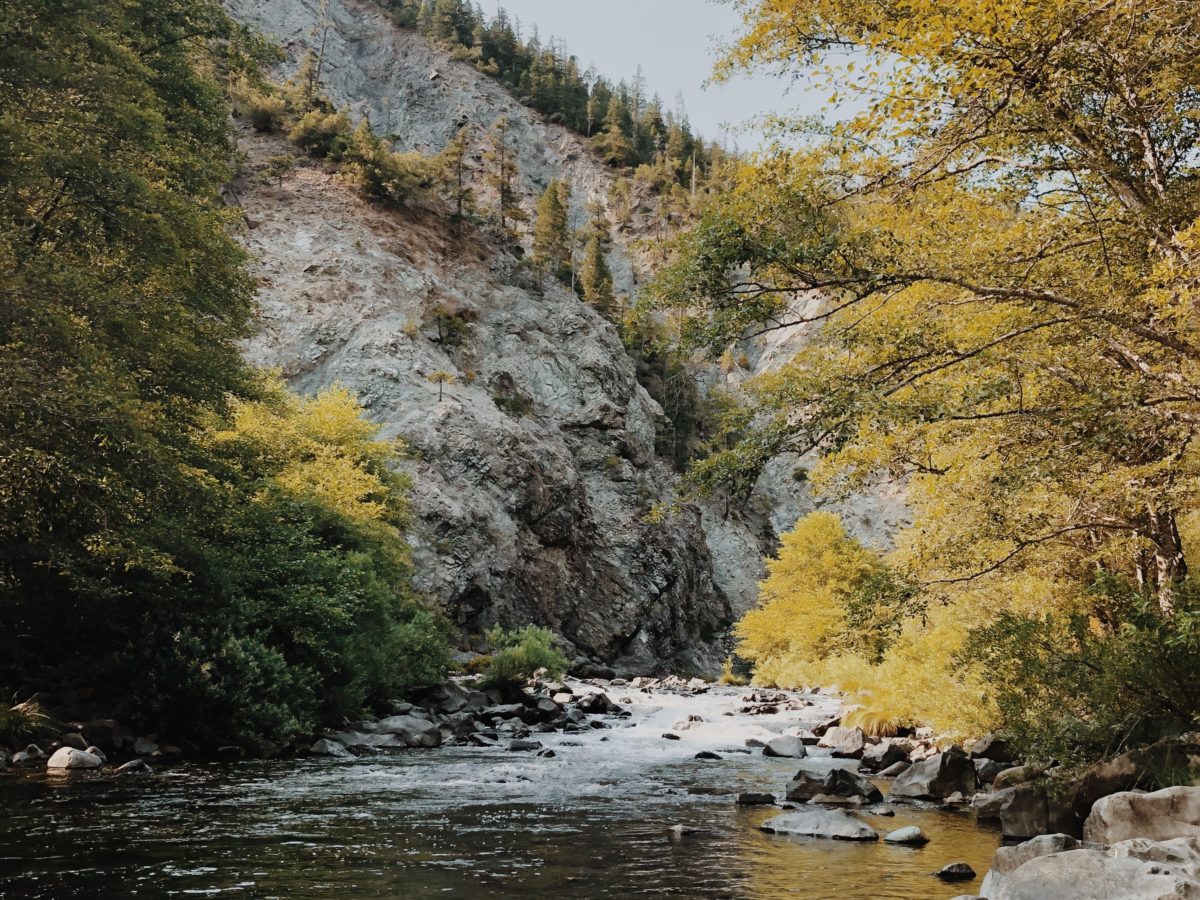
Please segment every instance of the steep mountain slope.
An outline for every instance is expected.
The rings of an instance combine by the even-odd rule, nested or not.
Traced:
[[[698,511],[690,510],[661,525],[643,520],[654,502],[670,495],[674,477],[652,456],[658,407],[637,383],[614,327],[558,285],[538,291],[512,255],[469,228],[459,237],[437,217],[375,209],[317,164],[304,164],[278,187],[255,174],[270,156],[287,151],[282,139],[243,134],[247,174],[233,188],[248,220],[247,245],[258,261],[260,330],[245,348],[251,361],[281,369],[292,385],[309,392],[338,381],[354,390],[390,436],[404,438],[414,453],[402,466],[414,475],[416,586],[439,601],[467,634],[494,624],[549,624],[575,644],[580,655],[611,662],[628,671],[667,667],[711,671],[722,653],[713,643],[737,612],[718,583]],[[432,151],[441,148],[466,117],[479,125],[478,140],[497,115],[510,115],[528,198],[553,176],[569,178],[579,202],[604,195],[609,176],[574,136],[541,121],[468,66],[451,61],[365,3],[333,1],[322,82],[335,102],[369,114],[378,131],[396,133],[398,145]],[[292,68],[314,33],[317,2],[229,0],[230,12],[288,47]],[[718,545],[754,548],[740,563],[756,566],[757,544],[724,540]],[[629,267],[614,253],[618,279],[630,280]],[[441,386],[428,380],[436,372],[450,373],[455,381]]]

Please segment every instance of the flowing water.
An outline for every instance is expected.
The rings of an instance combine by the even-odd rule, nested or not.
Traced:
[[[622,897],[734,898],[948,898],[978,890],[977,882],[945,886],[929,874],[948,862],[967,861],[982,875],[998,842],[998,834],[977,827],[970,814],[897,806],[894,818],[858,813],[881,833],[909,824],[920,824],[932,841],[922,848],[798,838],[765,834],[757,826],[780,809],[734,806],[733,795],[742,790],[780,791],[798,767],[816,773],[846,762],[816,756],[803,760],[772,759],[743,750],[746,737],[768,737],[789,725],[815,723],[836,710],[836,701],[821,697],[814,708],[772,716],[727,716],[746,689],[716,689],[705,695],[646,694],[618,687],[609,695],[630,700],[631,719],[611,720],[612,730],[536,736],[558,754],[552,759],[494,749],[456,748],[353,759],[182,765],[153,777],[116,779],[10,776],[0,779],[0,897],[105,898],[228,895],[258,898],[431,897],[597,898]],[[691,714],[705,719],[670,742],[660,735]],[[700,831],[673,839],[666,830],[677,823]],[[694,760],[699,750],[716,750],[723,761]]]

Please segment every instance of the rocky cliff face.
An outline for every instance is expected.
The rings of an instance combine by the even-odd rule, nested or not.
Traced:
[[[467,635],[494,625],[548,624],[574,643],[579,655],[612,662],[623,670],[713,670],[724,653],[714,644],[737,612],[717,578],[699,511],[690,510],[660,525],[644,521],[653,503],[671,495],[674,478],[652,454],[659,409],[639,385],[614,327],[560,286],[538,290],[508,251],[468,228],[460,235],[436,217],[377,209],[360,199],[350,187],[315,163],[305,162],[279,186],[255,174],[270,156],[288,151],[282,138],[243,133],[246,175],[232,188],[248,219],[246,241],[261,280],[259,329],[245,349],[253,362],[281,369],[293,387],[310,393],[337,381],[357,392],[371,417],[412,449],[402,466],[414,476],[416,586],[440,602]],[[500,86],[429,47],[419,36],[397,29],[370,3],[332,0],[322,82],[335,103],[369,115],[377,132],[395,134],[398,145],[432,152],[441,148],[465,120],[477,124],[479,141],[497,115],[510,116],[526,193],[531,199],[551,177],[567,177],[579,202],[604,196],[610,176],[577,139],[519,106]],[[287,47],[290,68],[314,38],[318,0],[227,0],[233,15]],[[735,534],[718,546],[755,548],[741,563],[757,567],[757,545]],[[629,266],[619,251],[614,254],[618,278],[632,288]],[[449,372],[454,382],[438,385],[429,376]]]

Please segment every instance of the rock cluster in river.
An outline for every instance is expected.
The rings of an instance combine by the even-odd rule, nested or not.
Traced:
[[[697,678],[688,681],[672,676],[664,679],[641,677],[628,681],[619,678],[606,682],[532,680],[519,689],[479,688],[471,680],[451,680],[413,698],[419,702],[393,701],[387,715],[357,721],[318,739],[309,749],[312,754],[338,757],[366,753],[460,745],[499,747],[515,752],[538,752],[541,756],[553,757],[553,751],[544,749],[537,739],[538,734],[564,733],[569,734],[612,728],[615,720],[630,718],[630,711],[612,700],[603,688],[607,685],[630,686],[647,692],[657,690],[704,693],[710,686]],[[721,760],[720,754],[703,750],[696,759]],[[663,738],[679,740],[679,736],[667,733]]]

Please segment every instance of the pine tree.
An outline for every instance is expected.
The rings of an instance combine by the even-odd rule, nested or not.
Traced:
[[[600,313],[607,316],[611,311],[614,300],[612,276],[599,237],[594,235],[587,243],[580,271],[580,286],[583,299]]]
[[[452,217],[457,229],[461,234],[461,223],[474,209],[474,194],[468,182],[467,156],[469,148],[470,126],[462,126],[438,157],[438,179],[448,188],[455,211]]]
[[[559,279],[569,278],[570,236],[568,214],[570,199],[570,187],[564,182],[554,178],[549,184],[538,203],[533,233],[533,243],[532,258],[534,266],[540,276],[548,273]]]
[[[491,148],[485,156],[494,168],[488,179],[497,194],[497,212],[501,228],[507,228],[510,221],[515,223],[527,220],[527,215],[520,205],[520,199],[516,185],[518,170],[516,152],[510,141],[510,123],[508,117],[500,117],[493,126],[490,136]]]

